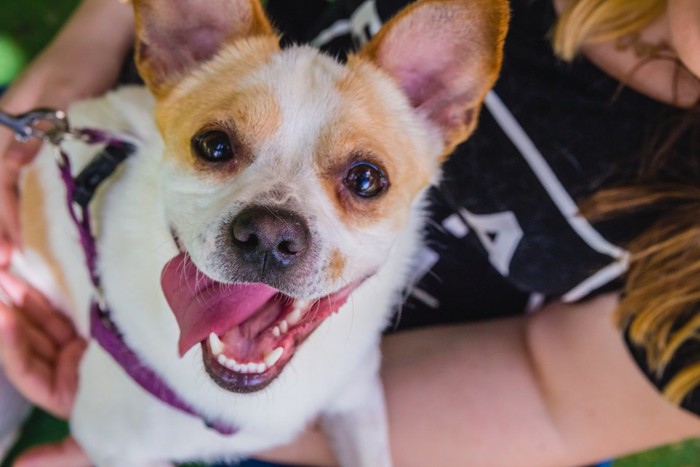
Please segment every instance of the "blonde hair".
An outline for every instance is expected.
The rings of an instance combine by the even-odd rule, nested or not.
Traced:
[[[571,0],[562,12],[555,27],[553,35],[553,46],[556,54],[565,60],[569,61],[573,59],[583,45],[597,43],[615,39],[639,31],[656,19],[666,8],[667,0]]]
[[[617,326],[626,329],[631,342],[645,349],[648,368],[660,378],[676,353],[684,343],[700,337],[700,174],[678,183],[658,182],[658,173],[674,154],[670,150],[686,134],[696,135],[700,126],[700,105],[696,105],[689,110],[682,123],[657,142],[658,150],[650,157],[644,158],[639,180],[631,186],[603,190],[592,197],[582,210],[586,216],[596,220],[650,208],[662,213],[656,223],[638,236],[628,247],[631,259],[622,297],[615,315]],[[572,60],[583,45],[613,40],[637,33],[661,15],[667,6],[667,0],[571,0],[562,13],[555,27],[552,40],[555,53],[565,60]],[[696,362],[677,372],[663,388],[664,395],[679,405],[687,395],[700,385],[700,363]],[[682,154],[688,159],[694,154]],[[697,145],[690,151],[698,151]]]
[[[681,184],[650,184],[604,190],[594,196],[585,215],[595,219],[608,218],[615,214],[628,213],[654,207],[663,213],[653,226],[642,233],[628,246],[631,253],[631,261],[624,287],[624,293],[615,314],[616,322],[620,328],[626,328],[630,341],[646,349],[646,366],[660,377],[682,344],[700,337],[700,226],[700,186]],[[673,376],[663,389],[665,395],[675,403],[681,403],[684,397],[700,384],[700,362],[683,369]]]

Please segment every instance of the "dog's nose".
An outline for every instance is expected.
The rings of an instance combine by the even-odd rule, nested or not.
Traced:
[[[290,211],[259,206],[254,206],[245,209],[234,218],[231,227],[233,246],[239,257],[249,264],[259,266],[265,273],[267,269],[291,266],[304,258],[309,249],[310,239],[309,231],[306,223],[302,217]]]

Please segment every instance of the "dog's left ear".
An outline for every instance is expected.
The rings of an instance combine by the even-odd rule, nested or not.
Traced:
[[[133,0],[136,24],[136,59],[139,72],[147,85],[156,96],[163,96],[187,73],[214,56],[223,45],[244,37],[259,35],[273,35],[274,31],[267,19],[258,0]]]
[[[448,154],[474,130],[483,99],[495,82],[501,66],[503,42],[505,38],[509,16],[508,2],[504,0],[420,0],[404,10],[386,24],[359,54],[368,58],[393,77],[410,100],[413,106],[443,138],[445,146],[444,155]]]

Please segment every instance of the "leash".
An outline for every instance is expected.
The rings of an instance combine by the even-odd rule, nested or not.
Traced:
[[[34,136],[53,146],[60,176],[66,188],[66,201],[70,216],[77,229],[86,264],[95,295],[90,308],[90,336],[97,341],[137,384],[154,396],[175,409],[203,420],[206,426],[223,435],[232,435],[237,432],[237,428],[217,420],[212,420],[204,416],[183,400],[149,367],[145,365],[131,348],[126,344],[120,331],[110,317],[110,312],[105,301],[96,265],[97,261],[96,239],[93,232],[89,210],[90,203],[101,184],[109,178],[124,161],[136,151],[136,145],[123,137],[111,134],[103,130],[91,129],[71,129],[66,114],[59,110],[43,108],[14,116],[0,111],[0,124],[11,129],[18,141],[25,142]],[[104,147],[77,176],[73,178],[70,160],[61,144],[68,140],[77,140],[89,145],[104,145]]]

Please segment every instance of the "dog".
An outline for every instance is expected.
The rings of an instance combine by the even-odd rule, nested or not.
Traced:
[[[42,153],[23,176],[21,218],[25,235],[21,260],[28,279],[71,315],[81,333],[94,336],[95,320],[135,365],[135,370],[96,338],[91,339],[81,364],[79,389],[70,422],[72,434],[98,466],[153,466],[173,461],[237,459],[289,442],[314,420],[321,420],[342,466],[391,466],[384,399],[379,376],[381,334],[401,298],[421,243],[428,188],[439,181],[441,163],[475,128],[484,97],[498,77],[509,8],[504,0],[420,0],[401,11],[365,46],[343,63],[303,44],[284,48],[257,0],[166,1],[135,0],[137,66],[147,86],[124,88],[76,105],[68,112],[73,126],[96,128],[128,137],[136,149],[99,188],[90,202],[99,286],[96,291],[66,205],[65,191],[51,156]],[[75,174],[89,165],[95,148],[70,140],[64,144]],[[96,301],[109,310],[96,318],[88,313]]]

